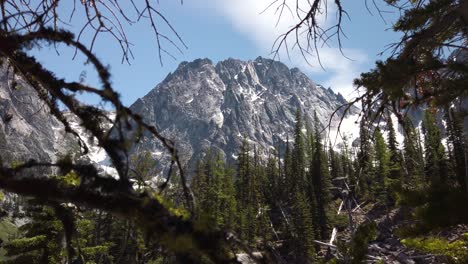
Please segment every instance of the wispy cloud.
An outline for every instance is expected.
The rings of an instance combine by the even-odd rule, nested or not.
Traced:
[[[275,0],[225,0],[221,1],[217,0],[201,0],[197,3],[203,8],[207,8],[211,11],[216,12],[230,22],[234,29],[244,34],[247,38],[255,43],[261,53],[268,54],[271,50],[273,44],[281,34],[285,32],[294,25],[298,23],[298,18],[295,12],[297,3],[302,9],[307,9],[308,5],[308,0],[286,0],[290,9],[285,8],[279,21],[278,18],[281,10],[277,8],[280,1],[266,9]],[[285,48],[279,52],[279,58],[290,66],[299,68],[311,76],[312,79],[319,80],[323,85],[343,94],[346,98],[351,98],[352,84],[353,79],[362,71],[364,65],[368,59],[364,51],[355,49],[344,49],[343,51],[348,58],[344,57],[338,47],[330,46],[320,46],[318,50],[321,62],[326,71],[322,69],[315,54],[308,55],[307,59],[311,65],[306,62],[297,46],[294,48],[294,38],[288,39],[289,49],[289,60]],[[319,17],[318,22],[324,29],[334,24],[336,17],[336,10],[331,2],[327,8],[327,13],[323,12]]]
[[[354,79],[363,71],[364,66],[368,60],[368,56],[364,51],[355,49],[343,49],[343,53],[347,56],[345,58],[338,48],[327,48],[319,51],[323,58],[323,62],[326,72],[316,72],[316,74],[322,75],[324,78],[323,86],[330,87],[336,92],[340,92],[344,97],[349,99],[355,97],[354,89],[352,84]],[[308,67],[304,67],[305,71],[307,71]]]

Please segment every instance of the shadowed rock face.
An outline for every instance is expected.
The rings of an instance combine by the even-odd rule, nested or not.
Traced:
[[[56,147],[55,129],[60,124],[51,116],[48,108],[39,98],[36,91],[20,78],[14,75],[4,62],[0,67],[0,156],[2,161],[6,165],[13,162],[23,162],[32,159],[43,161],[51,161],[55,159]]]
[[[0,160],[5,166],[9,166],[16,162],[25,162],[32,159],[41,162],[54,162],[59,158],[69,154],[74,155],[77,161],[88,162],[100,164],[92,159],[93,155],[79,156],[80,148],[77,137],[65,132],[64,126],[51,114],[49,108],[40,98],[36,90],[32,87],[18,75],[13,74],[12,70],[4,59],[3,64],[0,64]],[[78,118],[68,113],[64,113],[73,129],[79,133],[83,139],[88,141],[91,152],[97,147],[93,141],[88,140],[88,136],[80,126],[80,122]],[[36,176],[44,176],[55,171],[52,169],[43,167],[28,170],[33,173],[26,173]]]
[[[219,150],[229,161],[233,161],[244,136],[266,154],[274,146],[284,145],[288,134],[292,137],[296,109],[300,109],[306,120],[311,121],[315,109],[323,126],[327,124],[333,111],[346,102],[342,96],[316,84],[297,68],[291,69],[279,62],[259,57],[253,61],[244,61],[230,59],[214,64],[209,59],[199,59],[192,62],[182,62],[174,73],[168,75],[163,82],[158,85],[145,96],[134,103],[131,108],[142,116],[146,122],[156,126],[165,136],[176,141],[182,159],[190,165],[202,156],[204,151],[210,148]],[[146,136],[141,143],[133,151],[146,150],[151,151],[155,156],[164,157],[160,143]],[[332,126],[336,126],[343,112],[339,111],[332,121]]]

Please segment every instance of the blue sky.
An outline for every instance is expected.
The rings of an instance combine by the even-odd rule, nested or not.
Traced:
[[[122,53],[117,43],[108,36],[100,35],[94,48],[96,54],[111,70],[113,86],[122,96],[123,101],[127,106],[153,89],[169,72],[173,72],[181,61],[189,61],[199,58],[208,58],[216,62],[230,57],[245,60],[254,59],[259,56],[271,58],[270,51],[274,41],[281,34],[298,20],[290,13],[285,13],[276,28],[277,15],[274,7],[260,14],[273,0],[185,0],[182,5],[179,1],[160,1],[156,6],[170,21],[188,47],[180,54],[166,43],[165,45],[176,57],[176,61],[168,56],[163,56],[163,66],[160,65],[154,35],[147,20],[142,20],[138,23],[124,27],[132,46],[134,57],[129,64],[121,63]],[[331,47],[324,47],[319,49],[325,72],[314,58],[309,58],[313,66],[308,65],[295,48],[290,51],[290,61],[285,55],[284,49],[280,54],[281,61],[292,67],[298,67],[313,80],[342,94],[348,98],[352,97],[352,80],[362,72],[372,68],[376,59],[386,59],[378,55],[387,45],[396,41],[398,36],[389,29],[398,13],[384,13],[387,24],[378,16],[375,8],[370,7],[372,14],[367,11],[364,1],[343,1],[351,20],[345,18],[343,24],[347,39],[343,40],[344,53],[353,60],[347,59],[341,55],[335,43],[331,42]],[[53,48],[47,47],[35,53],[39,61],[43,62],[60,76],[68,80],[77,80],[82,72],[86,73],[85,83],[95,86],[99,85],[95,74],[91,68],[83,63],[83,58],[79,56],[72,61],[73,51],[59,47],[60,56]],[[325,27],[333,24],[336,18],[334,6],[329,6],[328,15],[321,17],[320,21]],[[70,29],[76,32],[84,22],[78,11],[72,21]],[[72,1],[60,1],[63,12],[70,12]],[[83,99],[94,105],[99,101],[95,98],[84,95]],[[160,23],[162,32],[171,36],[169,29]],[[84,41],[90,42],[89,34],[85,34]],[[297,0],[290,0],[292,6]]]

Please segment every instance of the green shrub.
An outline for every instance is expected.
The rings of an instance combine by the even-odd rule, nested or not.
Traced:
[[[468,222],[468,210],[463,210],[468,202],[468,193],[449,188],[445,189],[442,188],[437,190],[426,190],[422,189],[418,190],[406,190],[399,195],[399,204],[408,208],[412,208],[412,217],[417,224],[401,228],[398,232],[400,236],[416,236],[427,232],[433,230],[461,224]]]
[[[419,250],[423,252],[434,254],[441,255],[448,257],[451,263],[468,263],[468,233],[464,233],[462,239],[451,242],[441,238],[432,237],[426,238],[408,238],[401,241],[407,247]]]

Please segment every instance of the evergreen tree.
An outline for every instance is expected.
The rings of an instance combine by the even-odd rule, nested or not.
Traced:
[[[237,208],[239,218],[238,223],[238,233],[241,239],[245,239],[247,236],[247,227],[248,229],[247,216],[249,211],[248,196],[248,190],[249,178],[251,173],[250,156],[250,148],[246,137],[245,136],[238,155],[237,176],[235,184],[236,188]]]
[[[229,230],[234,230],[237,226],[237,207],[236,192],[234,184],[234,178],[235,170],[231,167],[225,166],[224,176],[221,180],[221,187],[223,191],[221,198],[220,208],[222,209],[223,223],[223,228]]]
[[[387,184],[388,188],[388,196],[390,204],[394,203],[396,199],[396,192],[400,192],[402,187],[403,182],[402,163],[402,156],[400,151],[398,147],[398,143],[396,139],[396,133],[394,128],[393,123],[390,117],[387,123],[388,128],[388,139],[389,161],[388,168],[389,168]]]
[[[421,144],[419,138],[419,131],[416,130],[413,125],[409,118],[406,118],[404,123],[405,131],[404,137],[403,148],[404,166],[407,172],[407,176],[405,180],[407,187],[412,188],[418,188],[424,181],[423,177],[424,163],[422,154],[421,149]]]
[[[197,169],[193,179],[192,186],[193,191],[198,201],[196,211],[198,217],[208,221],[215,227],[222,229],[231,229],[235,228],[237,207],[235,197],[236,193],[233,180],[234,175],[234,171],[226,165],[219,151],[214,155],[209,150],[203,161],[199,161],[197,165]]]
[[[287,189],[287,193],[288,195],[294,192],[295,186],[293,175],[292,155],[289,142],[289,135],[287,138],[285,150],[284,159],[283,172],[286,185],[283,187]],[[292,197],[288,197],[287,200],[288,200]]]
[[[259,180],[261,171],[257,147],[254,145],[252,170],[249,176],[248,187],[247,185],[248,191],[247,214],[246,220],[247,224],[247,240],[250,245],[254,245],[256,239],[258,235],[258,231],[260,228],[259,223],[257,219],[261,206],[261,198],[259,190]]]
[[[316,197],[317,215],[317,222],[315,222],[319,231],[318,236],[321,239],[328,239],[329,223],[327,212],[329,208],[331,200],[331,186],[330,175],[328,165],[328,159],[324,150],[324,146],[322,144],[320,125],[316,112],[315,111],[314,116],[315,136],[314,134],[315,144],[315,151],[313,157],[312,175],[313,179],[314,189]]]
[[[64,249],[62,245],[62,242],[64,238],[64,231],[59,219],[56,217],[53,209],[49,207],[36,205],[33,201],[27,206],[26,211],[31,220],[20,228],[22,235],[20,238],[11,240],[4,247],[7,257],[12,257],[12,259],[4,263],[61,263],[62,259],[61,253]]]
[[[279,164],[277,160],[275,154],[269,156],[265,170],[265,174],[266,178],[265,182],[262,186],[262,192],[265,198],[265,205],[269,208],[268,219],[263,220],[271,223],[271,227],[275,234],[276,239],[279,239],[278,232],[283,233],[281,234],[287,233],[287,226],[284,221],[280,206],[283,202],[287,200],[285,187],[281,173],[279,169]]]
[[[460,113],[454,111],[453,107],[452,109],[447,110],[448,113],[447,124],[448,144],[451,149],[453,154],[453,158],[451,159],[454,169],[455,177],[458,185],[460,189],[464,192],[468,192],[468,175],[466,165],[467,167],[467,150],[468,152],[467,141],[463,132],[463,119]]]
[[[315,139],[314,135],[315,131],[312,128],[308,121],[306,124],[307,142],[307,158],[308,160],[307,181],[305,185],[307,188],[305,192],[307,199],[309,203],[309,207],[311,211],[310,214],[313,218],[313,225],[314,234],[317,238],[320,232],[319,227],[317,224],[319,216],[318,211],[317,202],[316,187],[316,181],[314,171],[314,154],[316,150]]]
[[[209,150],[205,156],[204,165],[204,173],[207,177],[205,178],[207,187],[204,201],[200,203],[200,205],[204,213],[211,218],[212,223],[215,227],[217,224],[217,201],[217,195],[219,182],[216,165],[216,159],[214,158],[211,150]]]
[[[203,203],[207,200],[207,196],[209,185],[207,176],[205,172],[205,165],[204,160],[198,160],[196,164],[196,165],[195,173],[192,179],[191,186],[193,192],[195,197],[197,200],[198,207],[196,208],[197,210],[197,215],[201,215],[203,212]]]
[[[19,264],[49,263],[54,264],[64,263],[65,259],[68,263],[75,263],[80,262],[92,263],[98,261],[101,263],[108,263],[120,254],[113,254],[112,248],[114,244],[110,241],[101,241],[96,235],[96,228],[97,222],[91,222],[95,213],[91,211],[85,212],[79,217],[72,207],[66,207],[59,204],[51,204],[51,206],[40,205],[37,200],[28,200],[24,206],[25,214],[29,220],[26,224],[22,225],[19,229],[19,237],[11,240],[3,247],[6,251],[6,255],[8,259],[4,261],[0,260],[1,264],[8,264],[12,263]]]
[[[343,173],[346,178],[348,179],[348,183],[351,190],[351,192],[354,188],[356,184],[356,179],[355,172],[351,155],[348,145],[348,140],[346,136],[344,136],[343,139],[343,145],[341,151],[341,161],[343,169]]]
[[[268,188],[270,181],[267,174],[268,166],[263,165],[263,163],[260,157],[260,151],[256,147],[254,152],[255,176],[255,196],[253,202],[256,203],[256,218],[255,220],[257,223],[256,237],[260,239],[263,245],[271,239],[272,235],[272,230],[270,226],[270,218],[269,213],[271,208],[269,204],[268,196],[271,189],[267,191],[266,188]]]
[[[330,144],[329,149],[329,155],[330,171],[331,179],[341,178],[345,176],[344,172],[343,159],[341,156],[341,154],[336,152]]]
[[[305,155],[305,150],[304,137],[302,131],[302,116],[300,110],[296,110],[296,119],[294,141],[294,146],[292,156],[292,169],[293,179],[292,177],[293,191],[296,192],[302,190],[305,180],[305,170],[306,166]]]
[[[239,153],[237,171],[236,189],[239,220],[239,233],[242,239],[246,240],[248,244],[253,246],[255,244],[255,240],[258,235],[259,224],[256,219],[261,206],[261,196],[259,186],[259,182],[260,174],[263,174],[260,164],[259,158],[256,147],[254,149],[254,154],[253,161],[250,155],[250,148],[247,140],[245,137],[243,144]]]
[[[315,228],[312,217],[312,211],[315,210],[315,196],[310,201],[310,196],[306,195],[306,192],[311,193],[311,190],[306,181],[306,154],[305,156],[306,147],[304,141],[302,118],[301,112],[298,110],[296,113],[296,119],[294,141],[294,147],[292,153],[292,171],[293,177],[291,180],[294,187],[292,192],[293,198],[292,204],[295,234],[296,234],[294,244],[298,252],[297,257],[297,261],[306,263],[310,263],[313,259],[314,253],[312,241],[315,237]]]
[[[446,187],[447,175],[447,166],[445,158],[445,149],[441,141],[441,137],[439,128],[437,127],[437,123],[435,117],[435,113],[433,113],[431,109],[427,109],[425,113],[423,125],[424,131],[425,172],[426,178],[429,180],[431,188],[434,190]]]
[[[389,178],[390,168],[390,155],[389,151],[382,134],[378,127],[375,131],[375,158],[376,164],[375,175],[374,180],[372,186],[373,195],[381,204],[387,205],[389,192],[388,188],[386,186],[388,176]]]
[[[313,155],[315,151],[315,148],[314,131],[308,119],[306,119],[306,151],[308,164],[307,165],[310,171],[313,165],[312,163],[313,161]]]
[[[370,137],[370,131],[371,127],[369,123],[366,119],[362,119],[360,125],[360,148],[358,153],[356,162],[355,167],[357,176],[356,179],[356,189],[358,196],[367,199],[371,198],[370,193],[371,176],[374,175],[374,168],[373,164],[374,156],[374,151]]]
[[[309,205],[309,201],[303,191],[297,191],[294,195],[294,204],[293,211],[294,209],[295,239],[294,243],[296,254],[296,263],[313,263],[315,256],[315,251],[313,243],[314,237],[314,229],[313,218],[311,214],[312,209]]]
[[[249,183],[249,179],[251,172],[250,151],[250,147],[248,141],[245,136],[238,155],[237,178],[236,185],[237,197],[240,199],[238,205],[240,209],[247,205],[248,193],[248,188],[246,188]]]
[[[278,167],[278,162],[276,158],[275,154],[269,156],[267,162],[265,174],[266,174],[266,186],[263,186],[265,196],[269,202],[279,198],[281,199],[284,198],[284,183],[280,171]]]
[[[313,161],[311,161],[311,166],[307,174],[307,178],[308,178],[306,186],[307,186],[306,194],[308,203],[308,209],[311,211],[307,215],[311,217],[312,229],[315,237],[319,239],[321,234],[320,217],[320,209],[318,203],[317,194],[318,190],[317,179],[316,180],[317,175],[313,169]],[[300,200],[296,200],[296,202],[301,202]]]

